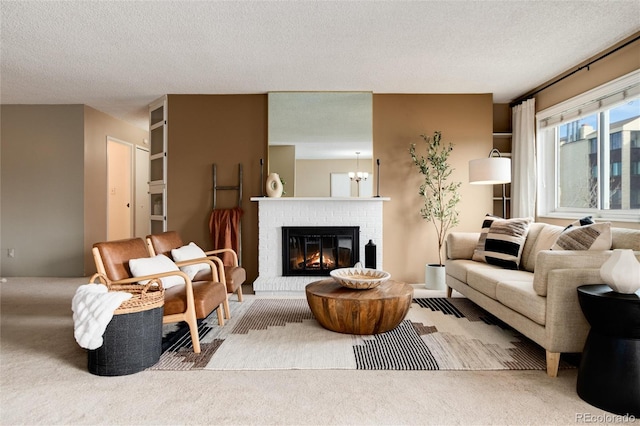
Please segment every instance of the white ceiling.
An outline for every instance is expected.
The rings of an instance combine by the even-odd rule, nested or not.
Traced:
[[[494,102],[506,103],[640,30],[640,1],[363,1],[256,1],[122,1],[1,1],[0,59],[1,85],[0,99],[3,104],[85,104],[142,128],[147,129],[147,104],[165,94],[238,94],[277,91],[370,91],[374,93],[494,93]]]

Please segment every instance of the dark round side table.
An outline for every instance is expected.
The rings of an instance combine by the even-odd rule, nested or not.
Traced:
[[[585,401],[594,406],[616,414],[640,416],[640,295],[616,293],[608,285],[586,285],[578,287],[578,299],[585,317],[591,326],[582,355],[577,380],[577,393]]]

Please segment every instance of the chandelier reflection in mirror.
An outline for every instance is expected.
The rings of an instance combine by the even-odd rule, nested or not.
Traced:
[[[356,152],[356,172],[349,172],[348,174],[351,181],[355,181],[357,185],[357,195],[359,198],[360,194],[360,182],[363,180],[367,180],[368,176],[368,172],[363,172],[359,171],[359,157],[360,151]]]

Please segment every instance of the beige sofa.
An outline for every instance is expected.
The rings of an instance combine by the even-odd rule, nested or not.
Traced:
[[[560,354],[582,352],[589,326],[583,315],[578,301],[576,288],[581,285],[602,283],[598,270],[610,255],[612,251],[577,251],[547,250],[561,231],[562,227],[541,223],[531,223],[523,249],[519,270],[511,270],[471,260],[481,233],[451,232],[447,239],[446,282],[449,297],[454,289],[538,344],[546,350],[547,374],[553,377],[557,376]],[[612,228],[612,249],[626,248],[636,250],[636,257],[640,260],[640,230]]]

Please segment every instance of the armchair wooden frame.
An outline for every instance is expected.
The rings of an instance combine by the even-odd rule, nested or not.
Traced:
[[[184,244],[178,233],[174,231],[170,231],[159,234],[146,236],[147,249],[150,256],[156,256],[157,254],[164,253],[170,256],[169,250],[173,248],[177,248]],[[228,291],[233,291],[228,287],[227,277],[227,271],[221,258],[216,255],[227,252],[230,253],[232,260],[232,269],[239,268],[239,262],[237,253],[232,248],[222,248],[203,252],[207,256],[194,263],[201,263],[206,259],[216,263],[218,274],[217,280],[223,284]],[[235,290],[239,302],[243,301],[242,283],[240,283]],[[225,315],[226,319],[230,319],[230,311],[227,298],[225,305]],[[155,246],[153,239],[155,239],[157,244],[161,244],[159,249]],[[180,266],[180,261],[175,263]]]
[[[233,261],[233,267],[239,267],[239,262],[237,253],[233,249],[229,248],[223,248],[209,251],[205,251],[205,254],[211,259],[219,260],[220,270],[224,271],[224,265],[221,259],[215,255],[226,252],[231,253]],[[238,298],[238,302],[243,302],[242,284],[237,288],[236,293]],[[222,283],[226,285],[226,278],[224,272],[219,275]]]
[[[98,248],[93,246],[92,251],[97,270],[97,275],[101,282],[106,285],[106,283],[101,275],[110,279],[112,284],[122,284],[135,283],[146,280],[155,280],[164,277],[175,276],[179,276],[184,279],[185,283],[186,308],[185,312],[166,315],[163,316],[163,324],[185,321],[189,327],[194,353],[201,353],[195,304],[193,284],[190,278],[183,271],[174,271],[116,280],[111,279],[106,271],[104,262]],[[214,262],[208,259],[196,259],[180,262],[176,262],[176,266],[185,266],[193,264],[208,263],[211,267],[214,280],[218,277],[218,270]],[[218,306],[217,313],[218,321],[220,326],[224,325],[224,315],[223,310],[228,311],[228,303],[225,296],[225,301]]]

